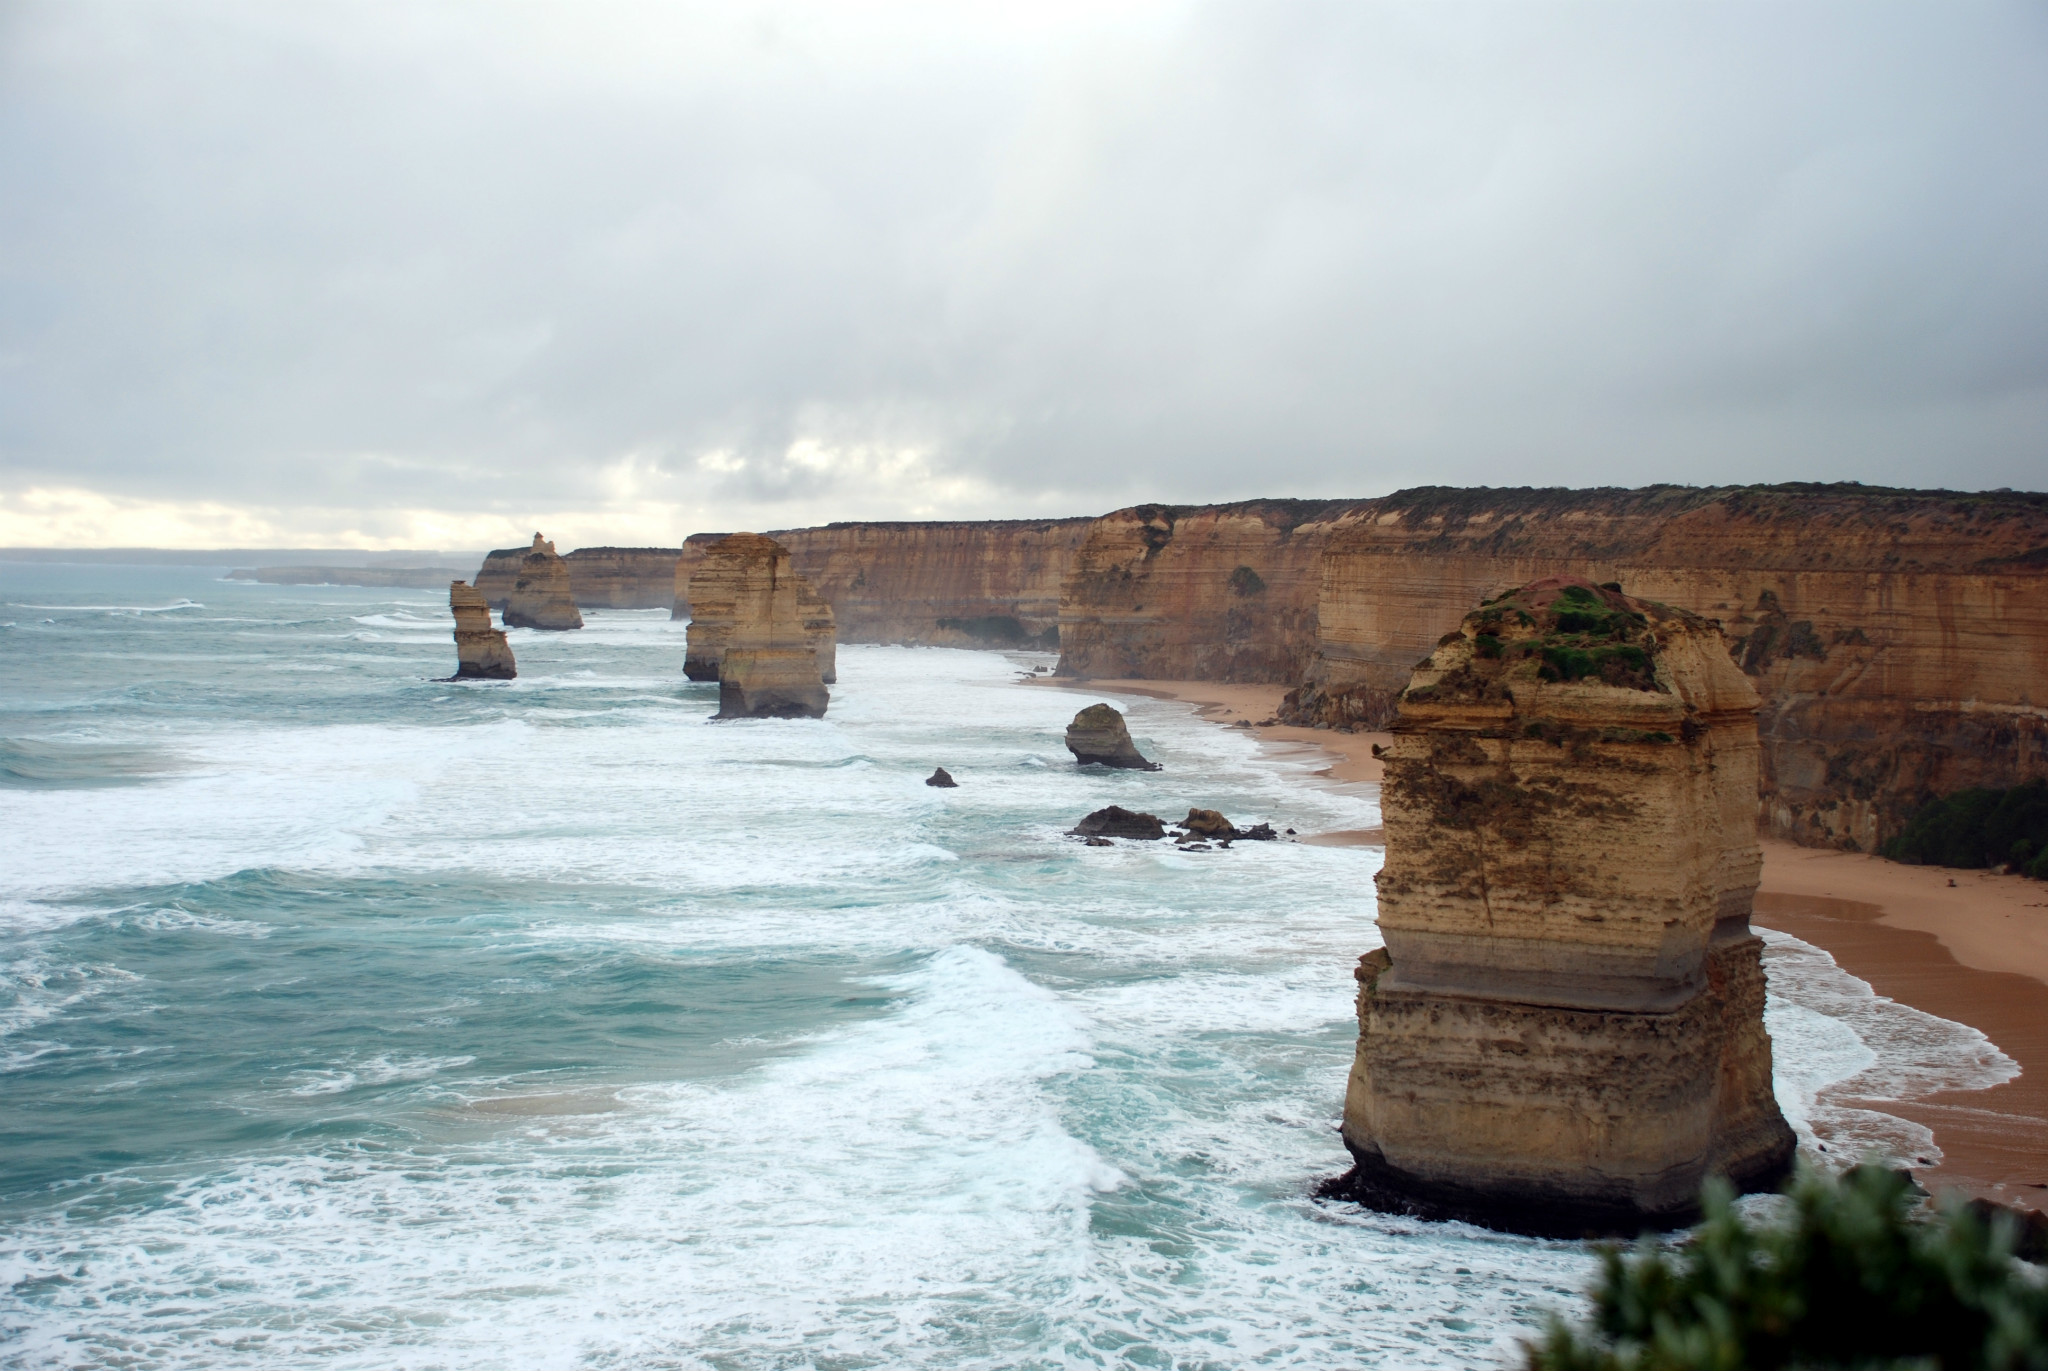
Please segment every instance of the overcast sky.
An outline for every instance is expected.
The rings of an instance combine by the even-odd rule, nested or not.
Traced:
[[[2048,487],[2048,7],[2038,3],[1366,3],[624,4],[0,2],[0,544],[493,546],[543,528],[566,547],[835,520],[1094,513],[1137,501],[1368,495],[1418,483],[1571,485],[1814,479],[1962,487]]]

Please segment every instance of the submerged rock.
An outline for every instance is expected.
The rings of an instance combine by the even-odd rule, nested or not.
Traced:
[[[1115,768],[1157,770],[1163,768],[1142,756],[1135,747],[1122,714],[1107,703],[1099,703],[1080,710],[1066,730],[1065,743],[1079,765],[1097,764]]]
[[[574,598],[568,566],[556,553],[553,545],[536,532],[532,545],[520,559],[517,575],[507,596],[503,619],[506,626],[551,630],[575,630],[584,626]]]
[[[458,667],[453,679],[512,679],[516,677],[516,663],[504,632],[492,626],[488,602],[482,593],[462,580],[453,580],[450,585],[450,605],[455,621],[454,637],[458,652]]]
[[[1441,641],[1399,698],[1383,791],[1388,860],[1377,878],[1383,947],[1360,959],[1360,1035],[1341,1130],[1355,1169],[1324,1191],[1384,1209],[1563,1237],[1691,1222],[1704,1178],[1716,1174],[1749,1191],[1774,1185],[1790,1166],[1795,1140],[1774,1099],[1759,941],[1747,923],[1762,864],[1757,832],[1757,697],[1712,621],[1571,578],[1550,578],[1490,600]]]
[[[957,788],[957,783],[945,768],[939,766],[934,772],[924,783],[928,786],[943,788]]]
[[[1068,834],[1088,838],[1125,838],[1145,840],[1164,839],[1165,831],[1162,821],[1155,815],[1127,810],[1119,806],[1112,805],[1086,815]]]

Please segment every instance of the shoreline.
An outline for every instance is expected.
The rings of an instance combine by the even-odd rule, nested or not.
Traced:
[[[1816,946],[1883,997],[1978,1030],[2021,1066],[2018,1078],[1987,1089],[1937,1092],[1911,1100],[1840,1100],[1922,1124],[1932,1130],[1943,1160],[1913,1173],[1932,1192],[1950,1190],[2048,1212],[2048,883],[1984,872],[1907,866],[1865,854],[1799,847],[1783,840],[1763,839],[1763,868],[1753,922]],[[1370,750],[1390,736],[1259,724],[1274,715],[1287,687],[1183,681],[1035,677],[1030,682],[1074,691],[1183,701],[1218,726],[1251,725],[1247,730],[1281,756],[1315,749],[1331,761],[1314,775],[1338,783],[1379,783],[1383,769]],[[1380,830],[1305,835],[1300,841],[1327,845],[1384,844]]]

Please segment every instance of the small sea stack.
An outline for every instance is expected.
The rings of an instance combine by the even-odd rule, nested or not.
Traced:
[[[941,788],[957,788],[958,783],[944,767],[938,767],[930,777],[926,778],[924,784],[930,787]]]
[[[1748,923],[1761,865],[1757,827],[1757,697],[1712,621],[1573,578],[1551,577],[1488,600],[1442,640],[1397,699],[1382,796],[1388,855],[1378,879],[1381,948],[1361,959],[1360,1034],[1341,1130],[1356,1166],[1323,1192],[1389,1210],[1559,1237],[1627,1233],[1691,1221],[1703,1179],[1718,1174],[1745,1191],[1774,1185],[1789,1167],[1795,1141],[1774,1100],[1760,951]]]
[[[827,709],[826,671],[832,661],[830,609],[815,597],[793,571],[787,551],[773,540],[751,532],[730,535],[709,549],[691,577],[688,596],[693,615],[688,627],[685,672],[693,680],[717,679],[721,686],[718,719],[822,717]]]
[[[493,626],[489,606],[483,594],[464,581],[454,579],[450,586],[450,605],[455,621],[454,637],[458,652],[458,666],[453,679],[509,680],[517,677],[515,659],[504,632]]]
[[[1080,765],[1097,765],[1125,769],[1160,770],[1160,766],[1142,756],[1134,745],[1122,714],[1107,703],[1097,703],[1078,712],[1066,730],[1065,744]]]
[[[558,631],[581,629],[583,620],[573,594],[569,569],[563,559],[557,555],[553,544],[536,532],[531,546],[520,559],[517,573],[506,600],[502,618],[506,626]]]

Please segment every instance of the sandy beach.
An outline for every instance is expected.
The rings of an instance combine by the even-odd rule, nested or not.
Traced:
[[[1864,1105],[1929,1126],[1943,1155],[1939,1164],[1914,1173],[1931,1190],[1954,1189],[2036,1209],[2048,1209],[2048,883],[1985,872],[1906,866],[1864,854],[1807,848],[1768,839],[1754,921],[1822,948],[1882,996],[1978,1029],[2021,1065],[2021,1076],[1993,1089],[1935,1094],[1912,1101],[1871,1101]],[[1107,696],[1134,695],[1189,702],[1203,718],[1231,727],[1247,724],[1260,741],[1280,751],[1316,750],[1330,762],[1315,773],[1337,782],[1380,782],[1381,766],[1371,749],[1389,736],[1260,724],[1277,712],[1285,686],[1154,680],[1076,680],[1041,677],[1032,683]],[[1382,843],[1380,829],[1306,835],[1303,842],[1338,845]]]

